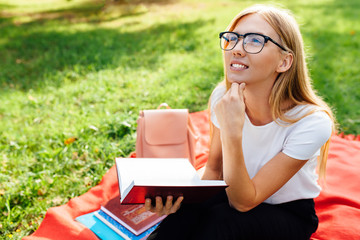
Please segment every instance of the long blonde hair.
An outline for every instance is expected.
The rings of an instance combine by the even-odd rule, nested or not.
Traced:
[[[280,44],[286,48],[288,52],[293,55],[293,63],[289,70],[283,73],[280,73],[272,88],[269,100],[271,108],[272,116],[275,121],[278,119],[291,124],[296,122],[304,117],[309,115],[315,111],[323,111],[328,114],[333,123],[333,134],[335,131],[335,120],[331,108],[317,95],[312,86],[312,82],[307,67],[303,41],[298,24],[295,19],[289,11],[270,6],[262,5],[255,5],[240,12],[231,22],[225,31],[232,31],[243,16],[256,13],[260,15],[269,23],[279,36],[281,40]],[[288,109],[283,109],[281,104],[288,100],[294,105],[298,105],[311,104],[317,106],[314,110],[308,112],[299,118],[293,118],[289,117],[284,114]],[[329,140],[322,146],[319,161],[319,176],[324,178],[326,170],[326,164],[328,156]],[[224,66],[225,74],[225,82],[228,90],[231,85],[227,79],[226,69]]]

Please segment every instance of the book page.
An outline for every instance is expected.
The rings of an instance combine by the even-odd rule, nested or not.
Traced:
[[[176,183],[181,184],[179,183],[185,184],[183,183],[193,184],[197,182],[202,182],[196,171],[189,161],[188,159],[176,158],[116,158],[116,164],[119,176],[119,185],[122,193],[129,185],[133,185],[133,181],[136,181],[157,183],[161,185],[165,184],[168,182]]]
[[[185,180],[181,179],[173,180],[168,180],[164,181],[164,180],[155,179],[147,180],[141,179],[139,180],[135,180],[131,183],[131,187],[135,185],[138,186],[184,186],[182,187],[189,186],[223,186],[225,181],[221,180],[203,180],[199,179]]]

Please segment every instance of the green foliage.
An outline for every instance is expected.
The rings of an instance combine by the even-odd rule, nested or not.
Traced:
[[[69,199],[84,193],[91,187],[99,183],[103,175],[114,163],[114,157],[126,156],[135,150],[136,121],[139,110],[157,107],[161,102],[167,102],[172,108],[189,108],[191,112],[205,109],[212,89],[222,79],[222,56],[219,50],[217,34],[224,29],[235,14],[244,7],[259,1],[225,1],[215,0],[199,2],[186,1],[156,4],[121,4],[110,1],[50,1],[0,0],[0,164],[0,237],[18,239],[35,231],[48,208],[66,203]],[[323,98],[335,108],[341,131],[359,135],[360,91],[357,79],[360,74],[358,54],[360,26],[355,25],[359,4],[356,0],[344,1],[279,1],[294,12],[300,23],[309,56],[309,66],[315,87]]]

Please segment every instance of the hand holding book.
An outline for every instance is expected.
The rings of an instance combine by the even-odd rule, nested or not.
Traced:
[[[183,196],[178,197],[174,203],[173,202],[173,196],[169,195],[167,197],[165,205],[164,206],[162,198],[161,196],[157,196],[155,199],[155,206],[152,205],[150,197],[145,200],[145,209],[148,211],[150,211],[158,214],[158,216],[168,215],[176,212],[180,207],[181,203],[184,198]]]
[[[190,163],[188,159],[150,158],[116,158],[116,165],[117,169],[121,204],[141,204],[145,203],[145,199],[151,199],[154,203],[156,211],[151,206],[150,202],[147,207],[154,211],[166,213],[176,211],[182,201],[188,203],[197,203],[205,201],[227,187],[227,184],[221,180],[201,180],[195,169]],[[170,201],[166,200],[169,195],[175,200],[174,204]],[[160,200],[155,200],[159,196]]]

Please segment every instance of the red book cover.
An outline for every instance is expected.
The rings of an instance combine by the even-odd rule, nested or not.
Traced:
[[[169,195],[173,196],[174,201],[180,196],[184,197],[183,203],[197,203],[202,202],[217,194],[222,190],[226,188],[226,185],[222,185],[216,186],[217,185],[205,186],[151,186],[137,185],[135,184],[131,190],[123,200],[121,204],[143,204],[146,198],[150,198],[154,202],[156,196],[161,196],[163,199],[163,203],[165,204],[167,196]]]
[[[138,235],[145,231],[166,217],[166,216],[159,217],[156,213],[153,213],[149,211],[146,211],[144,205],[140,204],[124,205],[120,204],[120,197],[119,195],[114,198],[108,201],[108,202],[101,206],[101,211],[102,210],[115,220],[121,224],[136,235]]]
[[[228,185],[222,180],[202,180],[188,159],[176,158],[116,158],[116,163],[119,187],[121,197],[120,200],[121,204],[144,204],[145,198],[149,198],[153,199],[157,196],[161,196],[164,204],[168,195],[172,195],[175,201],[180,196],[184,197],[183,203],[190,203],[203,202],[227,187]]]

